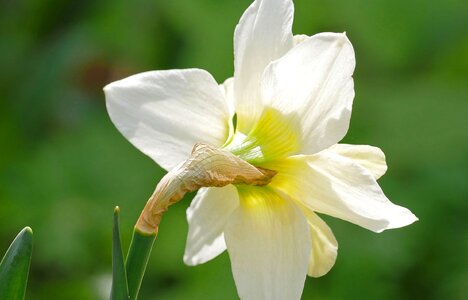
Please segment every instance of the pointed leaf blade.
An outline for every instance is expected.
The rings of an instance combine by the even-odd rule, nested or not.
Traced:
[[[5,255],[0,263],[0,299],[19,300],[24,300],[25,294],[32,253],[33,243],[33,233],[30,227],[26,227],[18,234],[10,246]]]
[[[119,217],[120,211],[119,207],[114,208],[113,231],[113,243],[112,258],[113,274],[111,294],[110,300],[128,300],[129,296],[127,278],[124,259],[123,254],[121,243],[120,232]]]

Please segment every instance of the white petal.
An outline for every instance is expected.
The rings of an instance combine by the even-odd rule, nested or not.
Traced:
[[[375,179],[377,179],[384,175],[387,169],[384,153],[379,148],[367,145],[358,145],[340,144],[336,144],[327,150],[332,151],[353,161],[369,171],[373,175]]]
[[[225,98],[228,105],[230,109],[231,115],[234,115],[235,111],[234,106],[234,79],[235,78],[231,77],[227,79],[226,79],[220,86]]]
[[[226,248],[224,237],[224,229],[227,221],[232,212],[239,206],[239,200],[236,188],[230,185],[220,188],[201,188],[187,210],[187,217],[189,229],[184,257],[184,262],[188,265],[196,265],[204,263],[212,259],[222,253]]]
[[[301,43],[310,37],[310,36],[302,34],[297,34],[299,35],[295,35],[293,36],[293,40],[294,46],[295,46]]]
[[[355,60],[353,48],[345,34],[329,33],[321,33],[305,39],[280,59],[270,64],[265,71],[262,81],[262,98],[266,106],[270,106],[283,113],[300,132],[302,148],[299,153],[312,154],[329,147],[342,139],[348,130],[354,92],[352,75],[355,65]]]
[[[337,241],[333,233],[326,223],[316,214],[312,211],[306,208],[303,211],[307,219],[309,226],[312,243],[312,252],[310,257],[308,275],[314,277],[319,277],[328,273],[335,263],[337,255],[338,245]]]
[[[108,112],[113,122],[119,130],[132,144],[168,171],[180,162],[188,158],[195,143],[202,142],[217,146],[223,145],[229,134],[230,113],[222,92],[213,77],[207,71],[196,69],[189,69],[185,70],[155,71],[138,74],[110,84],[104,88]]]
[[[300,299],[307,271],[307,267],[310,256],[311,244],[307,222],[299,208],[289,200],[283,199],[277,194],[265,187],[239,188],[241,206],[231,215],[225,231],[225,238],[231,262],[234,277],[240,298],[246,300],[251,299],[256,300],[273,299],[289,300]]]
[[[402,227],[412,223],[418,219],[406,208],[396,205],[389,201],[370,172],[351,160],[330,151],[323,151],[319,154],[308,156],[297,156],[286,159],[280,163],[278,161],[275,166],[278,173],[273,179],[271,186],[279,189],[288,194],[293,198],[299,200],[312,210],[330,215],[356,224],[375,232],[380,232],[387,229]],[[264,166],[270,169],[271,166]]]
[[[231,77],[227,79],[223,82],[223,83],[219,85],[229,109],[229,119],[231,120],[229,123],[229,136],[227,140],[225,141],[225,145],[230,143],[233,140],[235,132],[236,127],[235,129],[234,119],[233,119],[235,114],[234,99],[234,79],[235,78]]]
[[[239,129],[246,134],[252,126],[255,120],[262,111],[263,106],[260,100],[259,93],[261,76],[265,68],[270,62],[279,58],[285,54],[293,45],[292,38],[293,5],[291,0],[256,0],[244,13],[237,26],[234,34],[235,74],[235,82],[234,86],[235,90],[236,110],[238,118]]]

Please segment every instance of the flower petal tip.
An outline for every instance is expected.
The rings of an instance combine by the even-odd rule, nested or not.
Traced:
[[[407,226],[419,220],[412,212],[408,210],[401,218],[401,219],[394,223],[395,227],[393,228],[398,228],[402,227]]]
[[[185,253],[183,257],[183,261],[185,265],[192,267],[200,265],[206,263],[206,262],[211,260],[212,258],[202,256],[204,255],[194,254],[190,255],[189,253]]]
[[[195,266],[199,264],[199,263],[196,262],[194,258],[185,254],[183,258],[183,262],[188,266]]]
[[[110,85],[113,83],[109,83],[111,84],[107,84],[107,85],[103,87],[103,91],[106,93],[108,93],[110,89]]]
[[[110,83],[109,83],[103,87],[103,90],[106,96],[113,92],[115,87],[116,87],[117,83],[121,82],[119,81],[115,81]]]
[[[415,216],[412,212],[408,210],[408,211],[403,213],[397,218],[393,220],[389,221],[386,227],[376,231],[374,232],[380,233],[386,230],[391,229],[395,229],[404,227],[410,225],[415,222],[420,220],[419,219],[419,218]]]

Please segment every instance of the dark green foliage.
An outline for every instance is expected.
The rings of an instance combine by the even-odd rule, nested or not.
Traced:
[[[125,264],[121,244],[119,218],[120,210],[117,206],[114,211],[113,242],[113,270],[111,294],[111,300],[122,300],[126,299],[135,300],[137,299],[153,245],[156,235],[143,234],[136,230],[134,232]]]
[[[26,227],[16,237],[8,249],[0,264],[0,299],[16,300],[20,300],[24,299],[28,280],[28,276],[32,253],[33,243],[33,234],[31,228]]]

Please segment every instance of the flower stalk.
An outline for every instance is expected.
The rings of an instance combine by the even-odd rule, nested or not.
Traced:
[[[129,300],[137,300],[140,288],[146,269],[150,255],[154,242],[156,238],[156,234],[146,234],[141,232],[135,227],[126,260],[125,267],[127,274],[127,280],[129,295]]]

